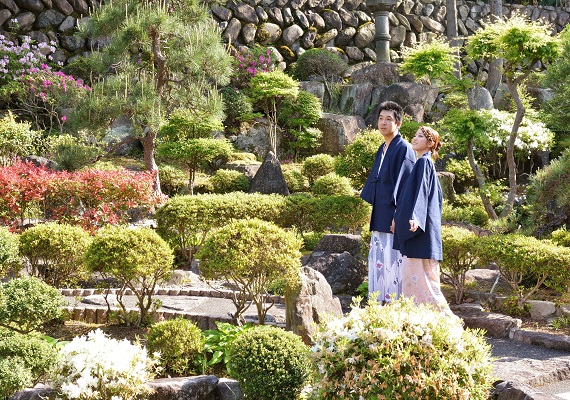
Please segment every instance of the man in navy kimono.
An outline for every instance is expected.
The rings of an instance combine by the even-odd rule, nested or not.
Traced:
[[[365,201],[372,204],[372,214],[370,223],[371,239],[368,261],[369,269],[368,279],[369,293],[377,293],[379,302],[390,301],[393,297],[398,298],[402,292],[402,260],[399,251],[393,249],[393,219],[397,204],[397,199],[413,167],[415,160],[415,154],[410,145],[399,133],[399,129],[402,123],[402,107],[394,102],[388,101],[380,104],[380,110],[378,122],[378,128],[384,139],[384,143],[379,148],[370,174],[362,190],[360,197]]]

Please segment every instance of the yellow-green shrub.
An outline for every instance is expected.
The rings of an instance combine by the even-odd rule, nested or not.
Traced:
[[[354,194],[354,190],[351,185],[350,181],[348,178],[337,175],[335,172],[332,172],[327,174],[316,179],[311,187],[311,192],[316,195],[337,196],[350,196]]]
[[[334,171],[334,157],[328,154],[319,154],[306,158],[302,165],[302,173],[308,180],[311,186],[318,178],[327,174]]]
[[[0,278],[7,275],[9,273],[16,273],[21,267],[21,261],[19,255],[19,239],[18,235],[11,232],[5,227],[0,227]]]
[[[232,170],[220,169],[210,178],[214,193],[226,193],[239,191],[243,192],[247,192],[249,188],[250,184],[249,180],[245,174],[236,170]]]

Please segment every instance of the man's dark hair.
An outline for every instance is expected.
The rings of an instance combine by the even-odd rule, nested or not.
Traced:
[[[403,108],[397,103],[392,101],[384,101],[386,102],[383,102],[379,105],[378,116],[379,119],[380,113],[384,110],[393,111],[394,115],[394,118],[396,122],[397,123],[402,121]]]

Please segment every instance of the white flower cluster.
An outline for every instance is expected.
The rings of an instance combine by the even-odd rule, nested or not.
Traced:
[[[158,361],[158,355],[148,356],[145,348],[139,345],[131,344],[127,339],[121,340],[111,339],[98,329],[85,336],[77,337],[61,348],[61,358],[54,371],[52,386],[58,393],[58,399],[65,400],[73,399],[108,400],[123,400],[140,398],[148,394],[150,389],[144,382],[153,379]]]
[[[515,148],[519,151],[528,156],[533,152],[541,150],[547,150],[553,145],[554,137],[554,133],[549,129],[542,122],[537,120],[530,112],[523,119],[519,128],[517,138],[515,142]],[[498,124],[498,131],[489,133],[489,140],[498,146],[506,148],[508,144],[508,140],[513,126],[515,115],[514,113],[492,109],[491,114]]]
[[[22,74],[26,72],[29,68],[38,67],[42,64],[53,59],[52,54],[56,51],[55,42],[45,43],[46,42],[34,43],[29,36],[22,37],[22,44],[18,45],[14,43],[2,34],[0,34],[0,79],[10,78],[15,79]]]

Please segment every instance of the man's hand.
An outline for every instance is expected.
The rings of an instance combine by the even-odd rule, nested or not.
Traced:
[[[415,232],[417,230],[419,226],[417,221],[412,219],[413,220],[409,220],[410,226],[410,231]]]

